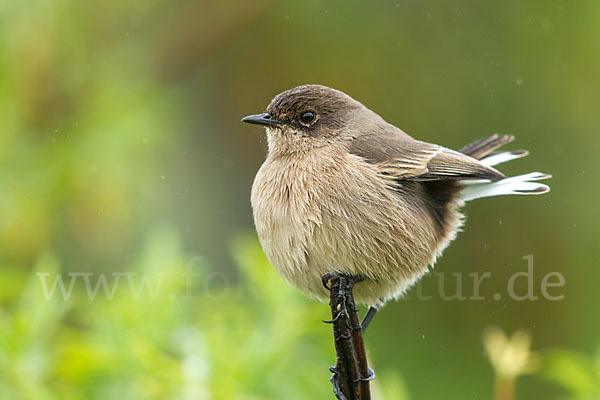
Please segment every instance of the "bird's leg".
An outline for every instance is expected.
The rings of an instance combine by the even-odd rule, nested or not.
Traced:
[[[361,325],[363,334],[364,334],[369,324],[381,306],[380,304],[377,304],[373,306],[370,306],[362,321],[361,320]]]

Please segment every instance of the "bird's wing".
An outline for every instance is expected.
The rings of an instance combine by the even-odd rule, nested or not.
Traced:
[[[437,145],[415,140],[391,125],[388,129],[370,134],[360,135],[353,140],[350,146],[350,153],[362,157],[365,161],[375,166],[381,174],[400,180],[410,180],[425,181],[451,179],[461,180],[472,179],[483,179],[495,181],[505,178],[503,174],[492,168],[467,155]]]

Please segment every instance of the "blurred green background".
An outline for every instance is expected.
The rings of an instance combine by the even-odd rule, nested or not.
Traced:
[[[599,205],[600,99],[600,1],[473,1],[159,1],[3,0],[0,4],[0,399],[283,399],[332,398],[327,367],[335,362],[330,328],[319,321],[329,318],[329,307],[305,299],[279,277],[264,258],[253,231],[249,195],[252,180],[266,153],[263,130],[239,123],[242,116],[263,111],[274,94],[303,83],[321,83],[346,92],[416,138],[455,148],[492,133],[509,133],[518,136],[512,147],[530,149],[530,157],[500,167],[508,175],[540,170],[553,174],[552,192],[541,197],[500,197],[469,203],[465,230],[437,263],[435,272],[444,272],[447,293],[454,291],[454,274],[462,272],[464,291],[472,295],[468,273],[492,272],[480,289],[485,301],[442,300],[436,275],[425,277],[419,289],[432,300],[419,300],[412,289],[407,299],[387,305],[372,324],[366,337],[369,356],[377,374],[374,391],[388,399],[492,399],[495,375],[480,339],[486,327],[494,324],[509,333],[521,328],[529,332],[541,361],[536,371],[517,381],[517,399],[600,399]],[[503,293],[512,274],[527,269],[526,255],[534,255],[534,290],[538,297],[543,276],[554,271],[563,274],[566,286],[549,290],[561,301],[494,299],[492,294]],[[100,290],[90,299],[83,276],[89,277],[92,289],[103,275],[112,286],[117,274],[124,274],[112,297]],[[68,289],[73,276],[72,295],[63,300],[57,285],[53,296],[45,296],[43,282],[50,286],[59,273]],[[145,276],[159,289],[134,296],[127,283],[141,284]],[[526,282],[519,280],[518,293],[526,292]]]

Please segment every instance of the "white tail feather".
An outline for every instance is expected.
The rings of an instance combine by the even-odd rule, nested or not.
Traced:
[[[466,181],[466,186],[461,192],[461,198],[465,201],[469,201],[474,199],[493,196],[514,194],[521,195],[541,194],[550,191],[550,188],[546,185],[538,183],[532,181],[547,179],[552,176],[538,172],[533,172],[526,174],[507,178],[494,182],[487,182],[477,181],[476,183]],[[501,153],[487,158],[498,156],[507,153]]]
[[[480,162],[488,166],[494,166],[511,160],[516,159],[527,156],[528,152],[525,150],[515,150],[517,151],[512,151],[499,153],[490,155],[480,160]]]

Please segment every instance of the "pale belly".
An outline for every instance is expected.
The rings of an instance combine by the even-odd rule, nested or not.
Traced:
[[[280,162],[267,161],[257,175],[252,192],[252,203],[256,228],[260,242],[269,260],[284,278],[309,296],[327,302],[329,294],[322,284],[322,276],[328,273],[339,272],[364,278],[354,289],[355,300],[360,303],[371,305],[399,296],[423,275],[445,245],[435,234],[432,217],[420,206],[417,198],[398,197],[382,178],[378,178],[367,164],[352,156],[345,159],[319,163],[318,159],[309,164],[311,170],[298,170]],[[444,243],[452,238],[445,238]]]

